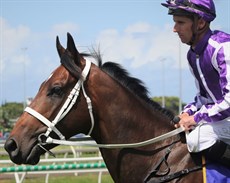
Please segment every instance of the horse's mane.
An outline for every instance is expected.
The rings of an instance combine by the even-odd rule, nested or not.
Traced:
[[[140,80],[134,77],[130,76],[130,75],[127,70],[123,68],[120,64],[112,62],[108,62],[102,63],[102,58],[100,52],[98,51],[92,50],[94,51],[90,54],[86,53],[81,53],[82,56],[87,57],[93,57],[98,63],[98,67],[120,83],[125,87],[135,94],[137,96],[143,100],[148,104],[152,106],[155,110],[159,111],[167,116],[172,119],[174,116],[174,115],[171,111],[161,107],[158,103],[154,101],[149,97],[149,93],[148,89],[144,86],[144,83]]]

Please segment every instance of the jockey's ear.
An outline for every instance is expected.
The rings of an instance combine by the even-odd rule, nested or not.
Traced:
[[[208,26],[209,28],[209,23],[204,20],[205,19],[199,18],[197,26],[197,31],[201,31],[201,32],[207,28]]]

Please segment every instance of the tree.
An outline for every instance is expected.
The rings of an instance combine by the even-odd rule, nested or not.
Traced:
[[[24,109],[23,108],[23,103],[9,102],[11,103],[6,103],[1,106],[0,107],[0,126],[2,126],[4,128],[10,128],[12,125],[12,121],[16,121],[14,120],[17,119],[22,113]]]
[[[179,98],[174,96],[170,96],[172,97],[165,97],[165,108],[171,110],[176,116],[179,112]],[[161,106],[162,101],[162,97],[153,97],[152,99],[156,102],[158,102]],[[182,108],[187,104],[183,103],[182,103]]]

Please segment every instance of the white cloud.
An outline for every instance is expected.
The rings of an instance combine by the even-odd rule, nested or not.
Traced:
[[[119,62],[123,62],[128,59],[131,63],[130,64],[133,68],[137,68],[149,64],[156,62],[163,58],[164,58],[176,61],[174,67],[179,68],[178,64],[179,56],[182,60],[186,60],[186,54],[188,47],[181,44],[176,34],[172,32],[172,26],[168,25],[164,27],[157,27],[147,23],[142,23],[140,22],[129,26],[123,31],[119,32],[114,29],[108,29],[101,32],[97,39],[101,47],[103,54],[106,59],[114,60]],[[187,62],[182,62],[183,68],[187,68]]]
[[[140,23],[136,23],[132,25],[130,25],[123,31],[126,32],[127,34],[140,33],[147,33],[151,31],[151,25],[147,23],[143,22],[138,22]]]
[[[64,22],[66,23],[62,23],[53,25],[52,29],[50,33],[50,34],[53,38],[53,34],[54,36],[59,35],[61,38],[61,36],[65,36],[67,32],[75,32],[80,30],[79,26],[77,24],[70,22]]]
[[[30,38],[31,34],[31,30],[27,27],[23,25],[20,25],[16,27],[11,27],[8,23],[4,18],[0,17],[1,33],[1,59],[0,57],[1,65],[1,71],[5,70],[7,65],[10,65],[16,68],[19,66],[17,65],[23,62],[29,62],[28,58],[24,58],[23,51],[25,43]],[[16,69],[12,69],[16,71],[18,70]]]
[[[194,90],[194,86],[191,86],[194,82],[192,77],[188,78],[190,73],[188,68],[187,57],[187,52],[189,48],[187,45],[181,43],[177,35],[172,32],[172,25],[166,25],[163,27],[158,27],[151,24],[138,22],[137,24],[130,25],[124,30],[120,31],[113,29],[108,29],[103,31],[98,35],[97,40],[100,44],[100,46],[103,56],[103,60],[108,60],[118,62],[125,66],[132,75],[142,80],[150,90],[152,96],[162,96],[162,64],[161,60],[165,58],[164,65],[164,69],[166,74],[165,83],[165,95],[170,96],[179,96],[180,88],[184,94],[182,97],[182,101],[190,101],[193,97],[190,96]],[[183,87],[180,87],[179,75],[180,71],[183,73],[182,79]]]
[[[39,86],[43,79],[46,79],[54,68],[59,64],[55,46],[55,36],[58,35],[66,42],[66,32],[70,32],[72,33],[80,30],[77,24],[71,23],[66,23],[53,25],[51,31],[43,32],[34,32],[28,27],[21,25],[14,27],[10,26],[7,21],[2,18],[0,18],[3,32],[1,36],[3,38],[1,42],[2,46],[1,50],[3,54],[1,54],[1,69],[3,71],[4,94],[8,95],[9,86],[13,86],[13,81],[20,83],[23,78],[23,67],[22,62],[26,63],[27,85],[32,87],[27,87],[27,92],[28,96],[34,96]],[[106,29],[101,31],[96,38],[96,45],[99,45],[103,56],[103,60],[108,60],[121,63],[123,65],[130,71],[136,74],[133,75],[141,79],[141,77],[148,78],[150,73],[145,73],[146,68],[152,68],[159,71],[162,69],[159,62],[163,57],[170,61],[165,61],[165,64],[173,64],[169,67],[179,68],[178,62],[179,56],[179,41],[176,34],[172,33],[172,25],[166,25],[163,27],[158,27],[148,23],[143,22],[139,22],[128,26],[122,30],[112,29]],[[181,45],[181,56],[184,69],[187,67],[186,54],[187,46]],[[153,82],[146,80],[151,83],[146,83],[150,88]],[[22,48],[26,47],[29,49],[23,52]],[[138,75],[134,72],[140,72],[142,75]],[[32,68],[34,72],[30,72]],[[160,75],[153,77],[161,77]],[[80,43],[84,45],[86,43]],[[151,72],[151,69],[147,71]]]
[[[48,32],[34,32],[28,27],[24,25],[19,25],[15,27],[11,26],[4,18],[0,17],[1,33],[1,58],[0,56],[1,66],[0,70],[7,77],[15,75],[14,78],[17,74],[21,74],[21,66],[23,62],[28,66],[36,65],[34,69],[42,70],[39,68],[46,64],[47,66],[47,60],[50,60],[50,65],[55,65],[57,63],[55,55],[56,56],[55,47],[55,36],[59,34],[61,38],[62,37],[66,38],[66,32],[70,31],[71,32],[77,31],[79,29],[77,25],[73,23],[66,23],[53,25],[52,30]],[[50,71],[50,68],[46,69]],[[52,61],[56,63],[53,64]],[[39,63],[36,61],[39,60]]]

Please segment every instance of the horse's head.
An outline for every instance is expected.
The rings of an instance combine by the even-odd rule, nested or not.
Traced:
[[[61,64],[50,76],[47,80],[42,83],[36,96],[28,108],[27,107],[15,125],[8,139],[5,144],[5,148],[13,162],[19,164],[34,164],[39,163],[40,155],[54,147],[54,145],[48,145],[44,143],[48,137],[63,139],[67,139],[78,133],[88,133],[91,129],[89,128],[91,119],[89,113],[86,100],[84,99],[85,95],[83,82],[88,78],[87,76],[89,72],[91,63],[86,61],[79,53],[76,48],[73,39],[69,33],[68,35],[67,48],[65,49],[61,46],[58,37],[56,43],[59,56],[60,56]],[[77,122],[73,125],[73,121]]]

